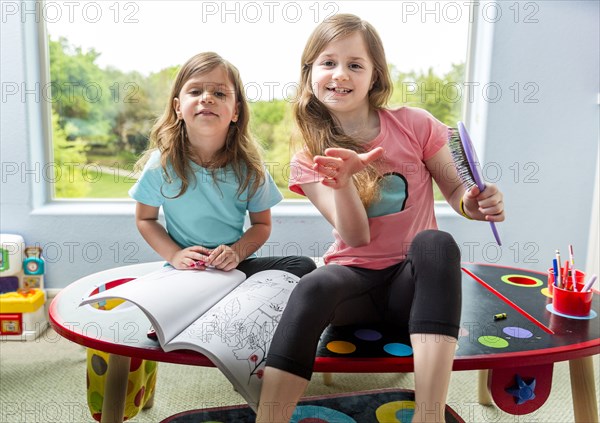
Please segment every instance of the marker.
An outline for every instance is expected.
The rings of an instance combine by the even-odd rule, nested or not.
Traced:
[[[572,244],[569,244],[569,256],[570,260],[571,268],[569,275],[571,276],[571,282],[573,287],[573,291],[577,293],[576,279],[575,274],[574,259],[574,255],[573,248]]]
[[[568,259],[567,261],[566,259],[561,279],[564,283],[564,288],[568,290],[569,263]]]
[[[507,314],[505,313],[498,313],[500,314],[496,314],[492,317],[494,317],[494,321],[503,320],[507,318]]]
[[[585,284],[581,291],[581,292],[585,292],[590,291],[595,282],[597,278],[597,275],[593,274],[591,277]]]
[[[574,259],[573,248],[572,244],[569,244],[569,255],[572,269],[573,267],[574,269]]]
[[[556,285],[562,288],[562,281],[560,272],[562,268],[560,253],[558,249],[554,251],[556,252],[555,253],[557,264],[557,270],[556,275],[558,284]]]
[[[554,280],[554,285],[558,287],[558,274],[559,276],[558,267],[558,263],[556,258],[554,258],[553,261],[553,270],[555,281]]]

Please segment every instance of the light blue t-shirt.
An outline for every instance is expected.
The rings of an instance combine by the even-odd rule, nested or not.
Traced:
[[[217,184],[213,179],[211,171],[191,162],[196,180],[190,179],[186,192],[178,198],[174,198],[180,191],[181,181],[168,166],[169,174],[174,175],[172,183],[168,183],[160,163],[160,154],[157,150],[150,157],[139,179],[129,191],[129,195],[138,202],[154,207],[163,207],[167,231],[173,240],[182,248],[197,245],[214,248],[222,244],[230,245],[238,241],[243,234],[246,212],[260,212],[268,209],[280,202],[283,198],[268,171],[265,169],[266,179],[249,201],[248,199],[248,188],[238,196],[239,182],[230,166],[216,170]]]

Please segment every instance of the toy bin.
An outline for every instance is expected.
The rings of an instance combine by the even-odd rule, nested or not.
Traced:
[[[44,291],[39,289],[31,289],[26,291],[10,292],[0,295],[0,340],[15,340],[24,341],[36,339],[46,328],[48,324],[44,305],[46,300]]]

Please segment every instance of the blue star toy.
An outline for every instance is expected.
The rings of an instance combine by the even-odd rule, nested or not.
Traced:
[[[520,405],[526,402],[535,398],[535,390],[536,382],[535,378],[528,384],[522,379],[520,375],[516,374],[515,377],[516,383],[513,387],[505,389],[506,392],[514,396],[516,404]]]

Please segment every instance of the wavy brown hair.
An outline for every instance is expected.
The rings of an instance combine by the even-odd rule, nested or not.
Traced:
[[[265,172],[263,167],[260,147],[251,135],[249,129],[249,106],[245,95],[242,81],[237,68],[214,52],[204,52],[191,57],[180,69],[175,79],[163,114],[158,118],[151,131],[149,148],[136,164],[137,169],[143,168],[151,153],[157,150],[160,152],[160,162],[168,182],[173,180],[167,169],[169,164],[181,182],[181,190],[173,199],[184,194],[195,177],[189,160],[193,155],[187,133],[185,122],[177,117],[173,104],[185,83],[191,78],[207,73],[220,66],[225,70],[234,86],[236,100],[238,104],[238,120],[230,125],[223,148],[217,152],[210,162],[203,165],[211,170],[213,181],[218,182],[216,170],[224,168],[227,164],[231,166],[239,183],[238,196],[248,188],[251,198],[265,179]]]
[[[365,147],[360,141],[352,138],[344,133],[339,123],[326,107],[314,94],[311,86],[312,74],[312,65],[319,55],[331,41],[347,37],[355,33],[360,33],[365,41],[369,54],[374,66],[374,82],[368,96],[370,108],[379,109],[386,106],[392,92],[392,84],[382,42],[378,34],[372,25],[356,16],[349,14],[339,14],[327,19],[317,26],[307,41],[301,60],[301,74],[298,99],[293,106],[293,112],[303,142],[311,156],[322,155],[327,148],[338,147],[349,149],[361,153],[365,153]],[[379,190],[378,181],[380,177],[373,163],[352,177],[357,188],[363,205],[367,207],[379,198]]]

